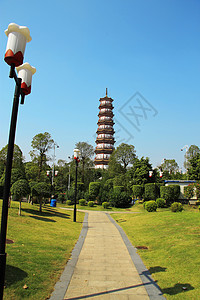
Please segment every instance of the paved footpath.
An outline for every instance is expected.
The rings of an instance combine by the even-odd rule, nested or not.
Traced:
[[[85,219],[84,226],[82,232],[79,239],[79,244],[72,254],[72,259],[68,262],[67,266],[50,299],[50,300],[77,299],[114,299],[118,300],[125,299],[143,300],[152,299],[165,299],[158,287],[153,280],[137,254],[135,249],[131,244],[124,232],[108,214],[101,212],[88,212]]]

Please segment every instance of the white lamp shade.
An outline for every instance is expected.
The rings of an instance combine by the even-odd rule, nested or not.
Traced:
[[[163,175],[163,172],[160,171],[160,177],[164,176]]]
[[[55,176],[59,175],[58,174],[58,171],[55,171]]]
[[[76,159],[80,157],[80,150],[78,149],[74,149],[74,159]]]
[[[149,177],[152,177],[153,173],[153,171],[149,171]]]
[[[8,38],[5,56],[4,59],[8,65],[11,65],[12,63],[16,66],[18,66],[22,64],[26,45],[26,43],[31,41],[31,39],[30,32],[28,28],[24,26],[20,26],[14,23],[10,23],[8,26],[8,29],[5,30],[5,34],[6,34]]]
[[[18,77],[22,79],[21,85],[21,89],[24,94],[26,95],[30,94],[31,90],[32,75],[36,72],[36,68],[32,67],[29,63],[25,63],[17,67],[16,68],[16,69],[18,73]]]
[[[46,171],[47,176],[51,175],[50,174],[50,171]]]

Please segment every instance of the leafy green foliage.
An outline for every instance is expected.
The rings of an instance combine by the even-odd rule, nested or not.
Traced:
[[[109,207],[109,202],[103,202],[102,205],[104,209],[108,209]]]
[[[167,204],[172,201],[174,201],[174,191],[173,187],[169,185],[170,186],[161,186],[160,189],[160,194],[161,198],[164,198],[165,199]]]
[[[197,153],[195,156],[190,159],[189,160],[189,166],[188,171],[189,179],[196,180],[200,180],[200,153]]]
[[[156,201],[157,207],[160,208],[164,208],[166,205],[165,199],[161,198],[157,198]]]
[[[109,198],[110,196],[110,201],[109,201],[111,206],[113,207],[124,208],[129,207],[132,199],[131,198],[128,193],[124,192],[115,191],[111,192],[110,191]]]
[[[145,203],[145,209],[149,212],[155,212],[157,209],[157,205],[155,201],[151,200],[146,202]]]
[[[189,185],[184,187],[184,197],[188,199],[191,199],[194,195],[194,186],[195,188],[194,184],[189,184]]]
[[[27,180],[23,179],[17,181],[12,185],[11,190],[11,194],[18,200],[19,200],[23,197],[27,196],[30,192],[30,187]]]
[[[99,193],[101,183],[100,185],[100,182],[90,182],[89,187],[89,194],[93,201],[94,200],[95,200]]]
[[[133,194],[134,198],[139,198],[140,200],[143,196],[144,192],[144,187],[141,185],[134,185],[132,186]]]
[[[180,212],[184,209],[183,208],[182,204],[178,202],[173,202],[175,203],[172,203],[171,207],[170,207],[172,212]]]
[[[159,195],[159,189],[156,183],[147,183],[149,184],[145,184],[145,200],[149,200],[156,199]]]
[[[115,192],[119,192],[119,193],[124,191],[124,186],[114,186],[113,189]]]
[[[85,199],[81,199],[80,198],[79,203],[81,206],[85,206],[86,204],[86,200]]]
[[[94,205],[94,201],[89,201],[88,204],[89,207],[93,207]]]
[[[148,157],[146,158],[143,157],[140,159],[135,158],[133,166],[127,172],[129,175],[132,182],[132,185],[143,185],[149,182],[150,182],[149,173],[150,170],[152,170],[152,166],[149,162],[149,158]]]
[[[40,206],[40,211],[42,211],[42,199],[49,197],[50,197],[51,192],[50,194],[51,189],[50,185],[47,184],[43,182],[40,182],[36,184],[32,187],[32,194],[33,196],[37,196],[39,198]]]
[[[173,191],[173,200],[175,201],[179,199],[180,193],[180,186],[178,185],[169,185],[172,187]]]
[[[132,145],[130,145],[123,143],[116,148],[112,154],[112,156],[116,161],[117,162],[122,166],[125,171],[126,169],[129,164],[133,164],[134,160],[136,156],[135,151],[135,147]]]

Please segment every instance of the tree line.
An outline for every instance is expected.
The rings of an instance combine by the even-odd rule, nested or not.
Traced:
[[[133,185],[144,185],[148,183],[162,183],[166,180],[172,180],[189,179],[200,180],[200,149],[195,145],[191,145],[188,150],[185,159],[185,166],[187,169],[187,175],[182,173],[175,159],[164,159],[160,166],[153,168],[148,157],[137,158],[135,146],[123,143],[118,146],[113,152],[110,158],[108,170],[94,169],[94,150],[93,146],[85,142],[78,142],[75,146],[81,152],[78,170],[78,199],[89,199],[90,195],[89,186],[91,182],[99,182],[99,187],[98,194],[95,199],[101,203],[107,200],[109,192],[114,187],[121,187],[121,190],[131,196]],[[52,161],[50,153],[55,143],[50,134],[46,132],[35,135],[32,140],[30,153],[31,161],[25,162],[22,151],[18,145],[14,145],[14,151],[11,181],[11,192],[14,198],[19,200],[23,197],[29,195],[30,201],[38,201],[40,204],[40,210],[42,210],[42,203],[45,198],[49,198],[53,192],[55,197],[61,201],[74,198],[75,163],[72,156],[68,162],[65,160],[58,160],[54,168],[58,175],[54,177],[54,186],[52,187],[50,179],[47,175],[48,170],[51,175],[52,169]],[[4,183],[7,151],[7,145],[0,150],[0,199],[2,196]],[[162,171],[162,177],[159,176]]]

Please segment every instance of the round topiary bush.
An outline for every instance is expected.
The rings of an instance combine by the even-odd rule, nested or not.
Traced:
[[[72,205],[72,201],[71,200],[67,200],[66,203],[68,205]]]
[[[86,200],[84,199],[80,199],[79,202],[80,207],[81,206],[85,206],[86,204]]]
[[[145,205],[145,209],[149,212],[155,212],[157,208],[157,205],[155,201],[151,200],[149,201],[147,201]]]
[[[88,204],[89,207],[93,207],[94,205],[94,201],[89,201]]]
[[[109,203],[107,202],[103,202],[102,205],[104,209],[108,209],[109,207]]]
[[[182,204],[178,202],[173,202],[175,203],[172,203],[171,207],[170,207],[172,212],[180,212],[184,209],[183,208]]]
[[[165,199],[161,198],[157,198],[156,201],[157,207],[160,208],[164,208],[166,205]]]

